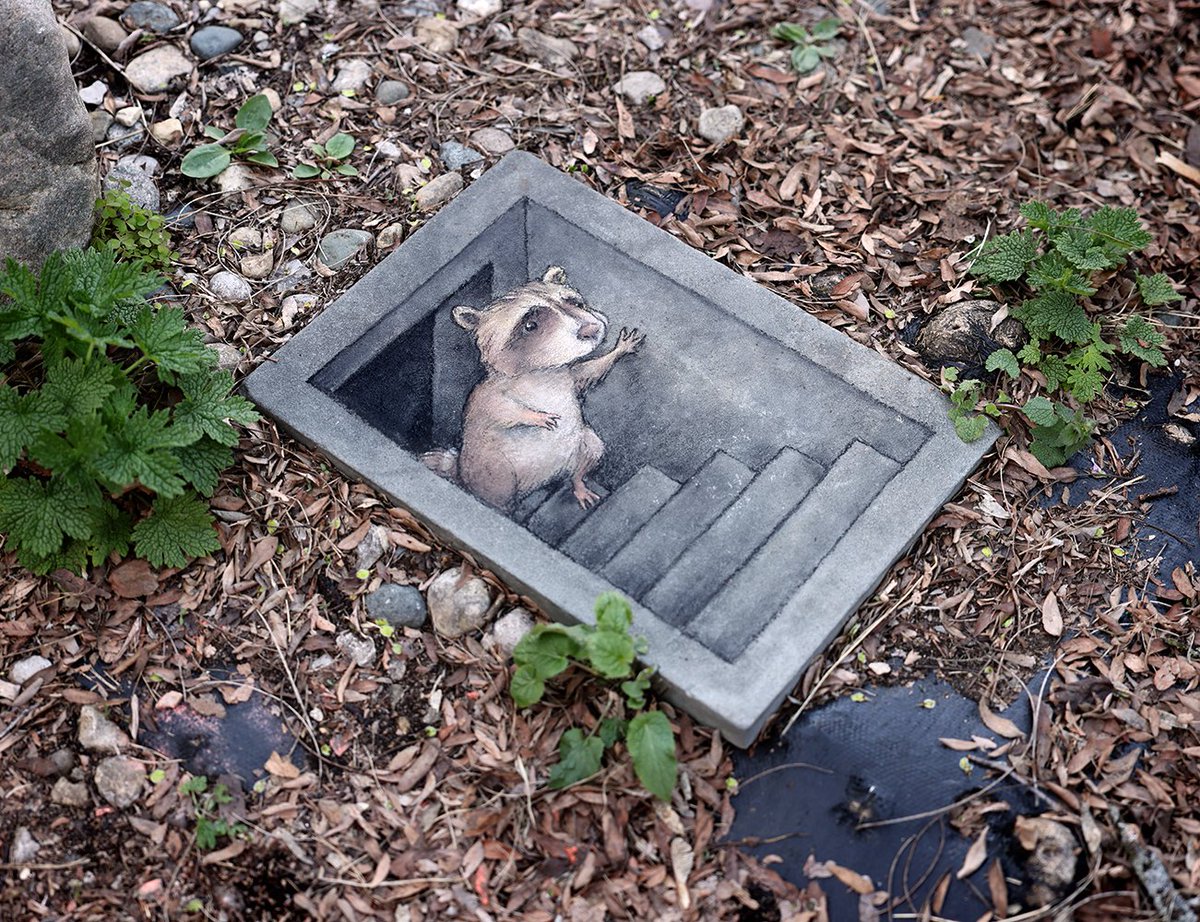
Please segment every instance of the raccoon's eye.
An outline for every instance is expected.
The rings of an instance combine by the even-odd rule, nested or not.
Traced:
[[[527,319],[523,325],[523,330],[526,332],[533,332],[538,328],[538,324],[536,320],[532,319]]]

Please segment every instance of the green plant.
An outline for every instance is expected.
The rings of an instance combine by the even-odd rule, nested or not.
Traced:
[[[1100,310],[1094,297],[1126,264],[1129,256],[1147,246],[1152,239],[1133,209],[1103,207],[1087,218],[1075,208],[1059,212],[1036,200],[1021,205],[1020,212],[1031,227],[993,238],[981,247],[969,271],[1002,295],[1022,299],[1011,313],[1029,333],[1029,342],[1017,352],[1001,348],[988,355],[985,368],[1018,381],[1023,368],[1037,370],[1048,394],[1063,393],[1068,403],[1055,402],[1045,396],[1035,397],[1019,408],[1031,426],[1031,451],[1046,466],[1057,466],[1088,443],[1096,425],[1075,404],[1088,404],[1100,394],[1112,368],[1110,356],[1118,351],[1155,366],[1164,365],[1163,335],[1141,316],[1130,316],[1106,338],[1102,324],[1091,316]],[[1143,305],[1154,307],[1180,299],[1166,274],[1144,276],[1135,272],[1134,284]],[[952,394],[952,417],[960,436],[969,441],[982,435],[983,428],[964,407],[970,394]]]
[[[793,68],[800,74],[808,73],[816,69],[824,58],[831,58],[837,54],[837,49],[827,43],[837,35],[842,25],[842,21],[835,17],[828,17],[817,22],[810,30],[794,23],[779,23],[772,30],[772,37],[792,43],[791,60]]]
[[[232,839],[247,834],[247,829],[242,823],[230,822],[218,816],[220,807],[230,803],[233,799],[224,783],[217,783],[209,791],[207,776],[197,775],[189,778],[180,785],[179,792],[190,799],[195,821],[195,841],[197,848],[203,851],[210,851],[215,848],[222,837]]]
[[[214,493],[220,471],[230,464],[238,435],[231,422],[250,423],[258,417],[246,399],[230,395],[232,376],[215,368],[217,357],[177,307],[152,308],[144,299],[162,280],[138,263],[122,263],[108,246],[51,255],[37,273],[10,260],[0,274],[0,473],[0,529],[23,565],[38,573],[64,566],[76,571],[130,549],[156,566],[184,566],[188,559],[220,547],[204,497]]]
[[[316,142],[310,142],[311,160],[303,160],[293,169],[294,178],[301,179],[318,177],[324,180],[330,179],[335,172],[345,176],[358,176],[358,170],[351,164],[344,162],[355,149],[356,141],[351,135],[344,133],[337,133],[323,144]]]
[[[622,716],[603,716],[589,733],[577,727],[564,731],[559,744],[559,762],[552,768],[549,778],[550,787],[561,788],[587,778],[599,771],[603,754],[623,738],[638,778],[648,791],[668,801],[675,786],[677,769],[674,733],[665,714],[655,709],[645,709],[652,669],[648,668],[632,673],[635,655],[646,652],[644,640],[630,636],[632,614],[628,602],[616,593],[603,593],[595,605],[596,625],[565,626],[556,624],[539,624],[519,642],[513,654],[516,667],[509,690],[518,707],[529,707],[542,699],[546,680],[564,672],[573,664],[606,680],[621,680],[618,709],[636,713],[629,720]]]
[[[269,100],[265,95],[259,94],[250,98],[240,107],[235,116],[235,130],[227,133],[210,125],[204,129],[204,134],[215,142],[196,147],[183,158],[181,169],[184,175],[194,178],[207,178],[218,175],[230,165],[234,156],[260,165],[277,168],[278,160],[267,148],[266,130],[273,114]]]
[[[140,261],[150,268],[166,270],[174,257],[170,247],[170,238],[162,215],[141,207],[132,201],[124,189],[110,189],[97,202],[93,241],[98,245],[109,247],[119,260]]]

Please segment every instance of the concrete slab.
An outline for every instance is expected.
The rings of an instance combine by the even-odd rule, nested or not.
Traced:
[[[645,636],[669,698],[746,747],[805,669],[972,470],[996,434],[968,446],[957,439],[936,389],[529,154],[505,157],[249,377],[246,391],[290,432],[326,452],[340,468],[382,489],[564,621],[589,621],[596,595],[615,588],[632,598],[636,631]],[[564,306],[557,287],[521,303],[525,319],[606,315],[606,332],[588,359],[609,353],[623,328],[637,328],[646,338],[582,396],[582,419],[604,444],[602,457],[585,482],[600,499],[586,511],[576,503],[569,478],[520,487],[500,509],[429,469],[420,456],[461,446],[466,399],[487,375],[473,336],[456,321],[455,306],[480,309],[547,271],[558,265],[587,307]],[[554,391],[554,425],[545,425],[547,406],[519,403],[521,418],[500,428],[539,460],[576,438],[578,399]],[[525,349],[515,320],[499,342]],[[578,364],[552,374],[579,375]]]

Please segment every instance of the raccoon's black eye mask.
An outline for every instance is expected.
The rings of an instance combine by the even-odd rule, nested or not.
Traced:
[[[515,327],[510,341],[516,341],[526,335],[534,333],[538,329],[541,316],[546,309],[544,306],[539,305],[528,309]]]

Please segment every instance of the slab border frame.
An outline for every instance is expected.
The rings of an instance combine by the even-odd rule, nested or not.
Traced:
[[[597,239],[705,299],[770,338],[830,371],[869,397],[928,429],[931,436],[843,535],[818,568],[734,662],[729,663],[634,602],[634,630],[648,638],[647,662],[657,667],[668,698],[742,748],[749,746],[803,673],[979,463],[999,433],[992,425],[976,443],[962,443],[947,417],[945,398],[931,385],[783,299],[531,155],[517,151],[505,157],[263,363],[245,380],[245,392],[290,434],[322,451],[347,475],[371,483],[455,545],[466,544],[477,559],[562,622],[590,622],[595,596],[615,587],[534,536],[523,527],[430,471],[418,460],[309,380],[438,273],[469,275],[470,267],[455,268],[454,260],[474,239],[471,229],[485,228],[523,199],[535,202],[580,226]]]

